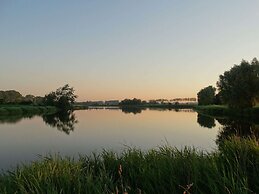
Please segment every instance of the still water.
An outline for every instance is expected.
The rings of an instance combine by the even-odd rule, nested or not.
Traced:
[[[8,117],[10,118],[0,118],[0,169],[10,169],[21,163],[27,163],[39,159],[39,155],[44,155],[56,153],[68,156],[78,156],[78,154],[90,154],[93,152],[100,152],[103,148],[120,152],[128,146],[133,147],[140,148],[144,150],[167,144],[174,146],[180,149],[185,146],[192,146],[200,150],[211,151],[217,148],[216,141],[219,130],[221,126],[216,120],[200,116],[195,112],[191,110],[163,110],[159,109],[133,110],[109,109],[97,109],[79,110],[69,114],[38,116],[34,116],[30,118]]]

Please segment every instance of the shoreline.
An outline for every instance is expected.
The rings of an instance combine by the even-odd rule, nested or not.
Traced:
[[[0,105],[0,116],[6,116],[21,115],[32,114],[30,115],[43,114],[53,114],[59,111],[58,108],[57,108],[53,106],[48,106],[30,105]]]
[[[192,108],[198,113],[214,117],[220,117],[239,118],[244,118],[257,119],[259,116],[259,106],[254,107],[252,108],[240,109],[236,109],[230,108],[224,105],[207,105],[203,106],[196,106]]]
[[[105,193],[109,194],[114,193],[182,193],[187,190],[190,193],[248,193],[248,191],[258,192],[259,188],[259,182],[258,175],[259,171],[258,160],[259,153],[257,140],[249,139],[242,139],[234,137],[229,140],[225,140],[214,153],[205,153],[189,147],[180,150],[169,146],[161,146],[156,149],[152,149],[148,151],[143,151],[133,148],[129,148],[119,155],[111,151],[104,150],[100,155],[94,153],[89,156],[81,156],[77,159],[55,155],[43,157],[40,161],[35,161],[28,165],[20,165],[17,169],[0,174],[0,193]]]

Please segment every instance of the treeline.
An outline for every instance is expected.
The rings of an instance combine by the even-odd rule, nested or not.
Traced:
[[[43,101],[44,105],[53,106],[55,106],[59,108],[59,109],[66,110],[72,109],[75,102],[75,100],[77,97],[74,93],[75,91],[73,87],[71,87],[67,84],[62,87],[59,88],[55,91],[51,92],[44,97]]]
[[[121,106],[145,106],[158,105],[165,106],[163,105],[174,106],[187,105],[191,105],[195,102],[191,101],[185,101],[185,103],[183,103],[183,100],[181,103],[177,101],[173,101],[163,100],[151,100],[147,101],[135,98],[131,99],[126,99],[122,100],[119,104]],[[184,98],[187,99],[194,99],[192,98]]]
[[[0,91],[0,104],[19,104],[28,105],[30,104],[39,105],[43,104],[43,100],[44,98],[39,96],[29,95],[23,96],[17,91],[13,90],[9,90],[7,91]]]
[[[74,89],[67,84],[64,86],[59,88],[55,91],[51,92],[43,97],[30,95],[22,96],[19,92],[14,90],[4,91],[0,91],[0,105],[29,105],[50,106],[54,106],[60,108],[58,109],[66,110],[71,109],[77,97],[74,93]]]
[[[236,108],[241,109],[254,107],[259,100],[259,61],[255,58],[250,62],[244,60],[238,65],[234,65],[229,71],[225,71],[222,75],[219,76],[219,80],[216,84],[217,86],[217,90],[215,87],[211,86],[206,87],[200,90],[197,95],[198,97],[198,105],[210,105],[214,104],[223,105],[221,104],[227,105],[231,108]]]
[[[120,102],[119,105],[140,105],[148,103],[146,101],[142,101],[141,99],[134,98],[132,99],[125,99]]]

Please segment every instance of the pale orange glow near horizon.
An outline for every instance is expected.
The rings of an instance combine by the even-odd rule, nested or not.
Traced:
[[[199,90],[210,85],[215,86],[219,75],[244,59],[249,61],[258,56],[259,44],[259,27],[258,23],[259,17],[259,1],[243,1],[239,0],[231,1],[208,1],[200,0],[191,2],[177,1],[112,1],[82,1],[75,3],[63,0],[62,3],[50,1],[0,1],[0,22],[1,26],[0,35],[0,90],[16,90],[24,95],[29,94],[42,96],[68,83],[70,86],[74,87],[78,96],[78,101],[122,99],[135,97],[145,100],[162,98],[169,99],[180,97],[195,97]]]

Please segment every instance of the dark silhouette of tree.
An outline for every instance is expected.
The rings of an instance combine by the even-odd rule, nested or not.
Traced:
[[[0,100],[1,104],[19,104],[22,100],[23,96],[17,91],[13,90],[9,90],[7,91],[0,91]]]
[[[200,114],[198,114],[197,117],[197,123],[202,127],[208,128],[212,128],[216,126],[215,121],[216,120],[212,117],[207,116]]]
[[[52,92],[46,95],[45,96],[43,100],[43,102],[45,105],[54,106],[56,105],[57,99],[55,92]]]
[[[77,121],[74,113],[72,112],[74,111],[61,111],[55,114],[47,115],[43,115],[42,117],[44,122],[50,126],[54,128],[56,128],[60,131],[67,133],[65,134],[70,134],[71,131],[74,131],[74,125],[79,122]]]
[[[67,84],[64,86],[59,88],[54,92],[52,92],[45,96],[43,101],[45,105],[55,106],[63,110],[67,110],[72,108],[72,107],[75,102],[75,100],[77,97],[74,93],[74,89]]]
[[[220,91],[223,101],[231,107],[234,108],[246,108],[251,107],[255,105],[256,99],[259,95],[259,63],[255,57],[250,64],[248,61],[243,60],[240,65],[236,65],[228,71],[224,72],[224,74],[219,76],[219,80],[217,83],[218,90]]]
[[[222,105],[221,95],[220,91],[219,93],[215,95],[214,99],[213,104],[218,105]]]
[[[215,94],[216,88],[212,87],[214,86],[209,86],[207,87],[206,87],[200,90],[197,95],[198,97],[198,104],[201,105],[209,105],[214,103]]]
[[[125,106],[140,105],[142,104],[142,101],[139,99],[133,98],[135,99],[125,99],[120,102],[119,105]]]

